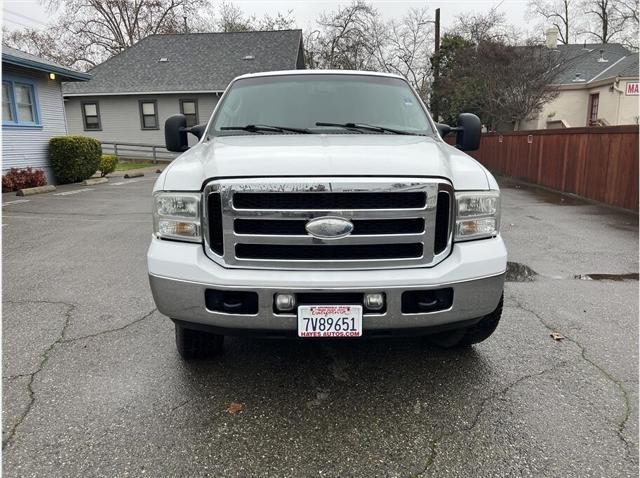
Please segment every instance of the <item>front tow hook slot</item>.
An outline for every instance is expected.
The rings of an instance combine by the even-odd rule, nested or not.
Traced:
[[[426,313],[435,312],[448,309],[452,306],[453,300],[453,288],[444,288],[442,289],[418,290],[405,291],[402,295],[402,302],[401,307],[402,313],[412,314],[417,313]]]
[[[208,289],[205,292],[205,301],[206,307],[209,311],[233,314],[244,314],[253,315],[258,313],[258,293],[249,291],[235,291]]]

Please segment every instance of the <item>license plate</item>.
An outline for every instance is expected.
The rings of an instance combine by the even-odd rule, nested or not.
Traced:
[[[298,336],[307,338],[320,337],[360,337],[362,334],[362,305],[306,305],[298,307]]]

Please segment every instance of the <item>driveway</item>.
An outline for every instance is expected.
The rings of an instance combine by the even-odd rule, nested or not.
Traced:
[[[538,274],[531,280],[506,284],[504,317],[495,335],[469,351],[443,351],[427,347],[421,339],[320,342],[233,338],[227,341],[224,355],[214,360],[185,364],[175,352],[172,323],[156,311],[147,283],[145,255],[151,232],[150,195],[155,173],[135,180],[114,179],[108,184],[90,187],[66,186],[53,193],[21,199],[3,194],[3,463],[6,477],[55,476],[439,476],[638,476],[638,228],[637,216],[506,182],[503,192],[503,231],[512,261],[528,266]],[[615,274],[606,280],[584,280],[576,275]],[[226,410],[233,401],[245,408],[234,415]],[[564,339],[554,340],[550,334],[559,333]]]

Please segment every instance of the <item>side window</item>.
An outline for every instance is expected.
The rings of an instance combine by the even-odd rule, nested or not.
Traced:
[[[14,86],[14,94],[16,101],[17,118],[19,123],[35,123],[37,122],[34,97],[33,86],[25,84],[15,83]]]
[[[8,79],[2,81],[2,119],[3,125],[12,126],[40,126],[40,120],[38,111],[36,90],[34,84],[19,80]]]
[[[186,118],[186,123],[187,127],[189,127],[197,125],[199,121],[198,114],[198,109],[197,100],[193,99],[180,99],[180,111]]]
[[[12,84],[7,81],[2,81],[2,118],[3,122],[15,122],[15,116],[13,102],[13,93]]]
[[[101,130],[101,123],[99,111],[99,107],[98,102],[84,102],[81,104],[83,117],[84,130]]]
[[[589,100],[589,111],[588,126],[597,126],[598,122],[599,93],[591,94]]]
[[[139,103],[140,109],[141,123],[141,127],[143,130],[148,129],[159,129],[158,125],[157,102],[154,100],[140,100]]]

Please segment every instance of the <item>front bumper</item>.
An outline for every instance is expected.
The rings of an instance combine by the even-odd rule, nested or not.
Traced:
[[[464,322],[484,316],[496,308],[502,294],[506,264],[506,249],[500,236],[492,239],[455,244],[450,256],[435,267],[425,268],[382,270],[343,270],[329,271],[225,269],[205,256],[202,245],[164,241],[153,238],[147,256],[151,289],[159,311],[175,320],[230,330],[289,332],[297,330],[297,319],[295,313],[275,313],[273,309],[274,293],[327,292],[385,292],[387,301],[386,310],[382,313],[366,313],[363,317],[364,332],[378,330],[420,329]],[[240,291],[252,291],[258,293],[258,313],[251,315],[207,311],[205,304],[205,290],[210,288]],[[402,313],[400,307],[402,291],[437,289],[445,287],[453,288],[453,304],[449,309],[427,313]]]

